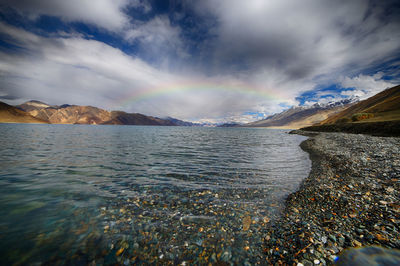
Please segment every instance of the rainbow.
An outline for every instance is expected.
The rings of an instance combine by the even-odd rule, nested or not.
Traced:
[[[123,99],[116,100],[112,105],[116,107],[122,108],[133,103],[164,96],[188,92],[197,91],[201,92],[206,91],[235,92],[242,95],[246,95],[260,98],[271,101],[285,101],[289,98],[281,91],[268,89],[268,90],[242,83],[231,83],[227,84],[207,82],[195,82],[190,82],[175,83],[157,87],[148,87],[137,90],[132,94],[123,96]]]

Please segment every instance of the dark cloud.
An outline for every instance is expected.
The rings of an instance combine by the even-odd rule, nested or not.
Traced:
[[[287,79],[312,78],[318,75],[333,74],[346,71],[355,64],[359,70],[371,64],[387,60],[398,53],[400,47],[399,42],[399,13],[395,11],[395,1],[256,1],[215,1],[211,0],[202,6],[215,15],[215,19],[219,22],[216,31],[218,36],[212,45],[213,49],[210,55],[221,69],[243,67],[256,71],[261,68],[280,69]]]
[[[141,6],[139,1],[119,0],[96,0],[96,2],[89,0],[70,0],[66,1],[62,0],[15,0],[11,1],[7,0],[0,0],[0,6],[3,11],[9,8],[13,9],[22,14],[34,20],[43,15],[55,16],[67,21],[77,21],[87,23],[112,31],[122,30],[124,26],[128,24],[129,20],[128,16],[122,10],[131,5]]]
[[[0,99],[5,100],[16,100],[20,99],[20,97],[11,95],[2,95],[1,97],[0,95]]]

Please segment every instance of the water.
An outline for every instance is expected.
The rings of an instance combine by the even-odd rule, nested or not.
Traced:
[[[241,264],[263,262],[263,236],[265,232],[265,225],[274,221],[282,207],[283,199],[297,188],[302,179],[306,177],[310,169],[309,156],[298,147],[304,137],[286,134],[283,130],[240,128],[199,128],[177,127],[56,125],[0,124],[0,265],[45,263],[50,264],[144,264],[157,262],[162,263],[213,263],[219,261]]]

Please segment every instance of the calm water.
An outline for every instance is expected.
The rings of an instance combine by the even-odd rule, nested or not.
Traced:
[[[306,138],[278,130],[239,128],[208,128],[117,126],[0,124],[0,264],[32,264],[37,263],[60,264],[102,264],[181,263],[202,263],[222,261],[241,264],[262,262],[262,244],[265,224],[273,222],[282,206],[283,198],[296,189],[303,178],[307,176],[310,169],[308,155],[299,148],[299,143]]]

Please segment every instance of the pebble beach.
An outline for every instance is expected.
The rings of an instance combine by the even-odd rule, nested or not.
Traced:
[[[267,263],[273,265],[330,265],[334,263],[341,251],[349,247],[378,246],[393,249],[400,249],[400,138],[390,137],[377,137],[373,136],[342,133],[317,133],[301,131],[290,132],[311,137],[302,143],[301,147],[310,154],[312,161],[312,169],[309,175],[302,183],[298,191],[289,195],[286,201],[286,206],[280,219],[270,225],[264,239],[266,259]]]

